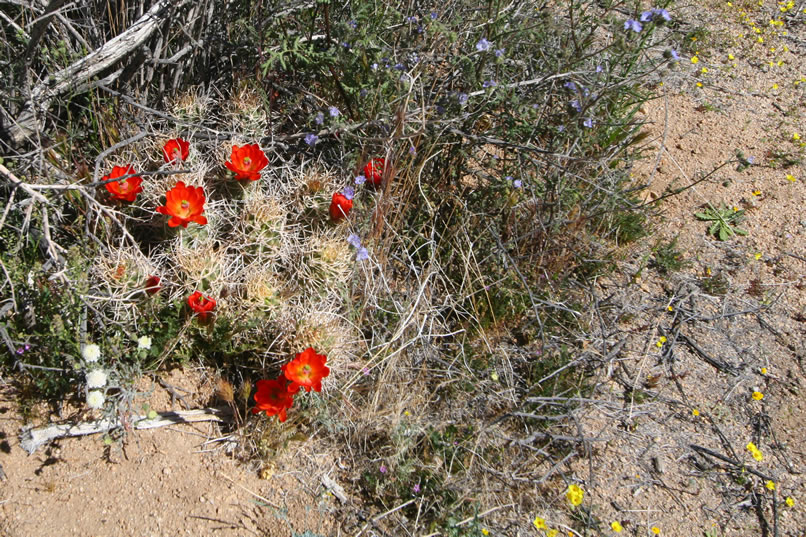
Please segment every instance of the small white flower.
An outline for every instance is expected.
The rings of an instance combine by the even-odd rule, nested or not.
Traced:
[[[148,336],[142,336],[137,340],[138,344],[138,350],[144,349],[147,350],[151,349],[152,341],[150,337]]]
[[[82,350],[82,356],[86,362],[91,362],[89,363],[97,362],[100,357],[101,353],[99,345],[93,344],[89,344],[84,346]]]
[[[107,382],[107,374],[101,369],[95,369],[86,375],[87,384],[89,388],[100,388],[105,386]]]
[[[105,397],[103,393],[97,390],[93,390],[88,393],[87,398],[87,407],[94,409],[100,409],[103,405],[105,401]]]

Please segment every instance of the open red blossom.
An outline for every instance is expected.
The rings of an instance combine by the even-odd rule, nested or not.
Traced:
[[[256,405],[251,411],[256,414],[262,411],[266,412],[267,416],[277,415],[280,422],[285,422],[287,417],[286,412],[293,404],[293,394],[287,390],[287,379],[282,375],[274,380],[260,380],[256,382],[257,390],[254,397]]]
[[[176,227],[180,225],[186,228],[190,222],[195,222],[201,225],[207,224],[207,218],[201,215],[204,211],[204,204],[206,200],[202,187],[188,187],[180,180],[173,189],[169,190],[166,194],[166,202],[165,206],[157,207],[156,211],[163,214],[172,216],[167,223],[171,227]]]
[[[267,166],[269,162],[267,157],[257,144],[241,146],[233,145],[230,161],[225,162],[226,167],[235,173],[235,179],[242,180],[258,180],[260,177],[260,171]]]
[[[161,288],[160,283],[160,278],[154,275],[150,275],[147,279],[145,283],[145,290],[148,295],[153,295],[159,292]]]
[[[381,183],[385,166],[385,158],[375,158],[369,161],[364,168],[364,175],[366,178],[367,182],[377,186]]]
[[[209,297],[204,296],[201,292],[195,291],[188,299],[188,303],[190,307],[200,318],[203,321],[207,320],[208,316],[216,308],[216,301]]]
[[[327,359],[326,355],[320,355],[315,352],[313,348],[310,347],[301,353],[297,353],[294,360],[286,364],[281,368],[285,377],[289,379],[291,383],[288,387],[289,393],[296,393],[300,387],[304,387],[306,391],[310,392],[312,388],[315,392],[321,392],[321,383],[322,379],[328,376],[330,371],[325,364]]]
[[[132,176],[119,181],[109,182],[105,184],[106,189],[110,192],[113,198],[122,201],[132,202],[135,201],[137,194],[143,190],[141,186],[142,178],[138,176]],[[130,164],[124,167],[115,166],[109,175],[104,176],[101,180],[106,181],[120,177],[135,174],[136,172]]]
[[[348,215],[353,206],[353,201],[339,191],[333,194],[331,203],[329,208],[329,212],[332,220],[336,222]]]
[[[168,163],[187,160],[189,153],[189,149],[190,143],[182,138],[170,139],[163,147],[163,154],[165,162]]]

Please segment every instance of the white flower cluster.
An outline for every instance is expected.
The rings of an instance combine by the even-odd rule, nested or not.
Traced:
[[[83,347],[82,352],[82,356],[86,362],[91,363],[97,362],[100,357],[101,353],[100,348],[97,344],[88,344]]]
[[[87,386],[90,388],[101,388],[105,386],[108,378],[106,373],[101,369],[95,369],[86,374],[86,378]]]
[[[105,401],[105,396],[101,391],[97,390],[91,390],[87,395],[87,406],[92,409],[100,409],[103,405]]]

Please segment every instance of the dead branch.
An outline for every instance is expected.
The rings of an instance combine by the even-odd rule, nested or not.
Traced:
[[[142,45],[168,17],[168,8],[180,8],[189,0],[160,0],[128,29],[86,56],[51,76],[33,88],[30,97],[16,121],[8,130],[13,143],[19,144],[36,131],[38,126],[37,112],[48,109],[51,100],[79,87],[125,58]]]
[[[81,423],[75,425],[61,424],[25,430],[20,434],[20,445],[30,454],[49,441],[58,438],[89,435],[108,431],[123,425],[120,419],[102,419],[96,421]],[[210,421],[223,422],[222,416],[229,414],[229,408],[210,408],[194,410],[158,413],[155,418],[150,419],[146,416],[139,416],[132,420],[134,429],[149,429],[178,424]]]

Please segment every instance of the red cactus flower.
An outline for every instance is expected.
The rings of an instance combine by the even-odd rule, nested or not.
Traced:
[[[286,364],[281,368],[285,377],[289,379],[291,383],[288,387],[289,393],[296,393],[300,387],[304,387],[309,393],[311,389],[317,392],[321,392],[321,380],[329,375],[330,370],[325,364],[327,357],[323,355],[316,354],[313,348],[310,347],[301,353],[297,353],[294,360]]]
[[[109,182],[105,184],[106,189],[110,192],[113,198],[122,201],[132,202],[135,201],[137,194],[143,190],[141,186],[142,178],[138,176],[134,176],[118,181]],[[130,164],[124,167],[115,166],[109,175],[104,176],[101,180],[106,181],[127,175],[131,175],[136,173],[134,169]]]
[[[152,295],[156,294],[161,290],[160,281],[161,281],[159,277],[154,275],[150,275],[147,279],[145,283],[145,290],[147,294]]]
[[[209,314],[216,308],[216,301],[209,297],[204,296],[201,292],[195,291],[188,299],[188,303],[190,307],[199,317],[203,321],[207,321]]]
[[[366,178],[367,182],[377,186],[381,183],[385,167],[385,158],[375,158],[369,161],[364,168],[364,175]]]
[[[258,180],[260,177],[260,171],[268,165],[268,159],[257,143],[241,147],[233,145],[230,161],[225,162],[226,167],[235,173],[235,179],[242,180]]]
[[[332,195],[332,200],[329,208],[329,212],[332,220],[336,222],[348,215],[353,206],[352,196],[339,192],[337,192]]]
[[[204,208],[204,204],[206,199],[202,187],[188,187],[180,180],[173,189],[169,190],[166,194],[166,202],[165,206],[157,207],[156,211],[163,214],[172,216],[167,223],[171,227],[176,227],[180,225],[186,228],[190,222],[195,222],[201,225],[207,224],[207,218],[202,215]]]
[[[163,156],[166,163],[168,163],[187,160],[189,153],[189,149],[190,143],[182,138],[175,138],[167,141],[163,147]]]
[[[254,396],[256,405],[251,411],[256,414],[264,410],[268,416],[277,415],[280,422],[286,421],[286,410],[290,408],[293,404],[293,394],[287,390],[287,379],[282,375],[274,380],[260,380],[256,382],[257,391]]]

